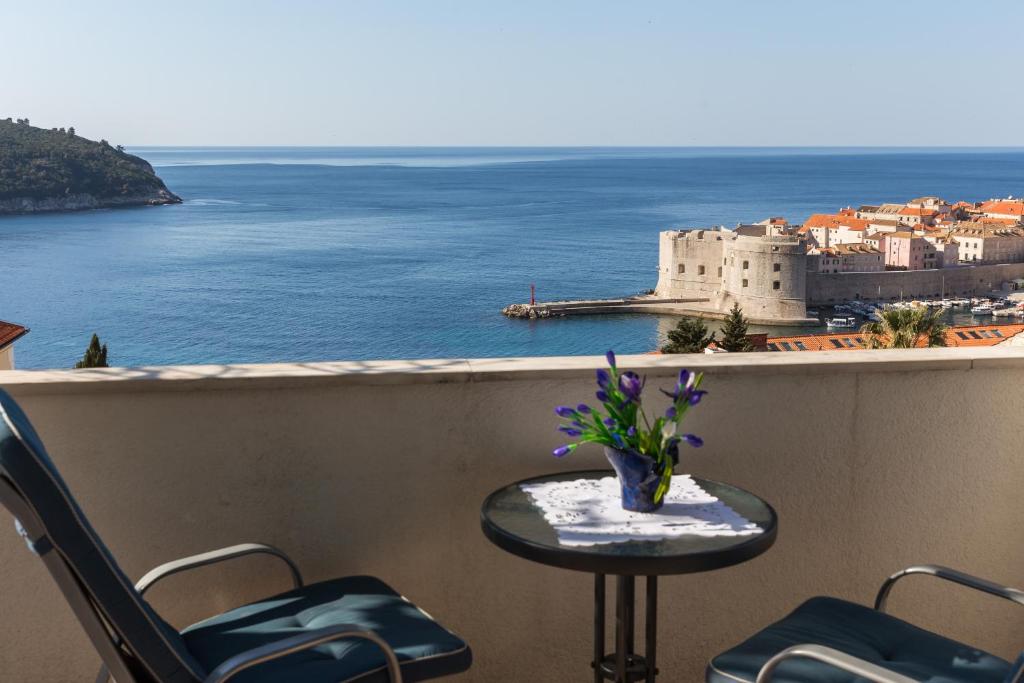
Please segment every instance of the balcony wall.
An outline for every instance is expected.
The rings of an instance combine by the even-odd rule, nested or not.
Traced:
[[[257,539],[282,547],[297,559],[310,580],[355,573],[379,574],[466,638],[477,656],[467,681],[583,680],[589,670],[592,584],[588,575],[532,564],[493,547],[479,531],[478,509],[486,493],[510,481],[550,471],[603,465],[599,447],[588,447],[560,462],[548,454],[558,442],[552,406],[590,398],[597,358],[551,358],[21,372],[0,373],[0,384],[21,400],[83,507],[129,575],[137,578],[156,563],[230,544]],[[683,470],[747,487],[776,505],[781,521],[778,542],[768,553],[744,565],[703,574],[665,578],[661,583],[660,665],[665,681],[700,681],[706,659],[815,594],[826,593],[868,603],[883,577],[911,562],[945,563],[1013,585],[1024,586],[1024,419],[1024,349],[940,350],[626,358],[621,363],[647,371],[650,385],[668,385],[682,362],[705,369],[710,393],[688,425],[707,440],[705,448],[684,452]],[[98,661],[40,563],[8,525],[0,530],[0,679],[15,681],[87,681]],[[898,615],[1009,657],[1021,647],[1024,610],[920,577],[898,587],[890,606]],[[149,594],[157,609],[178,626],[287,586],[287,574],[263,557],[177,576]]]

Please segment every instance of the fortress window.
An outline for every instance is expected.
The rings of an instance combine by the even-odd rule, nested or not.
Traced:
[[[773,264],[773,272],[780,272],[781,270],[781,264],[777,263]]]
[[[684,274],[685,272],[685,264],[679,264],[678,267],[678,274]]]
[[[704,265],[699,265],[698,268],[698,274],[701,275],[705,275],[705,270],[706,270]]]
[[[748,287],[748,281],[747,279],[743,279],[742,282],[742,287],[744,287],[744,288]]]
[[[728,260],[727,258],[723,258],[723,266],[728,264]]]
[[[720,265],[717,270],[718,277],[720,278],[722,277],[723,269]]]
[[[744,260],[742,264],[742,267],[744,270],[749,269],[749,261]]]
[[[780,281],[773,281],[772,288],[773,286],[773,290],[779,290],[780,288]]]

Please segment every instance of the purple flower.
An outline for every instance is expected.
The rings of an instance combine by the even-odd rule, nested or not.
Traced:
[[[609,395],[604,391],[602,390],[595,393],[596,398],[603,403],[609,401]]]
[[[614,418],[608,417],[603,420],[603,422],[606,426],[614,428],[617,424],[616,420]]]
[[[577,412],[584,414],[589,414],[591,411],[590,407],[585,404],[579,404],[577,407]]]
[[[609,350],[606,354],[606,359],[609,365],[612,369],[616,368],[616,359],[615,355],[613,351]]]
[[[596,372],[596,376],[597,384],[601,387],[605,389],[610,382],[611,378],[610,374],[607,370],[603,369],[598,369]]]
[[[566,455],[574,449],[568,445],[564,445],[557,448],[553,450],[553,455],[560,458]]]
[[[682,439],[686,441],[690,446],[695,447],[699,447],[703,445],[703,439],[693,434],[682,434]]]
[[[703,390],[696,390],[691,392],[688,398],[689,403],[692,407],[696,405],[701,401],[702,398],[707,392]]]
[[[635,427],[636,426],[630,426],[627,431],[627,436],[631,438],[636,436],[637,431]]]
[[[559,426],[558,430],[572,437],[579,437],[582,433],[581,431],[573,427],[565,426]]]
[[[682,369],[679,373],[677,385],[678,388],[688,387],[690,379],[692,375],[687,369]]]
[[[619,389],[624,395],[627,402],[635,401],[638,402],[645,382],[635,373],[631,371],[624,372],[619,380]]]
[[[571,407],[565,406],[559,406],[555,408],[555,413],[561,417],[565,418],[569,418],[575,416],[575,411]]]
[[[675,405],[669,407],[666,411],[665,415],[666,419],[671,420],[675,420],[677,415],[677,411]]]

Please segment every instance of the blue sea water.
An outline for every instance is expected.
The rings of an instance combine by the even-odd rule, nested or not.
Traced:
[[[23,368],[68,367],[79,358],[94,330],[105,340],[115,365],[591,354],[650,351],[671,321],[651,316],[582,317],[531,322],[505,319],[498,312],[507,303],[526,301],[533,282],[541,299],[617,296],[655,286],[659,231],[672,227],[729,224],[783,214],[792,221],[850,204],[902,201],[924,194],[971,200],[1024,194],[1024,149],[465,148],[156,148],[129,149],[152,163],[169,187],[185,199],[183,205],[0,218],[0,317],[32,328],[17,345],[17,364]]]

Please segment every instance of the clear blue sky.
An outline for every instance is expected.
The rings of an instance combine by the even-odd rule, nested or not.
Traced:
[[[1024,2],[914,0],[800,1],[775,0],[555,1],[334,0],[119,2],[100,0],[71,3],[0,0],[0,116],[25,117],[45,127],[73,125],[85,136],[138,145],[1024,145]]]

